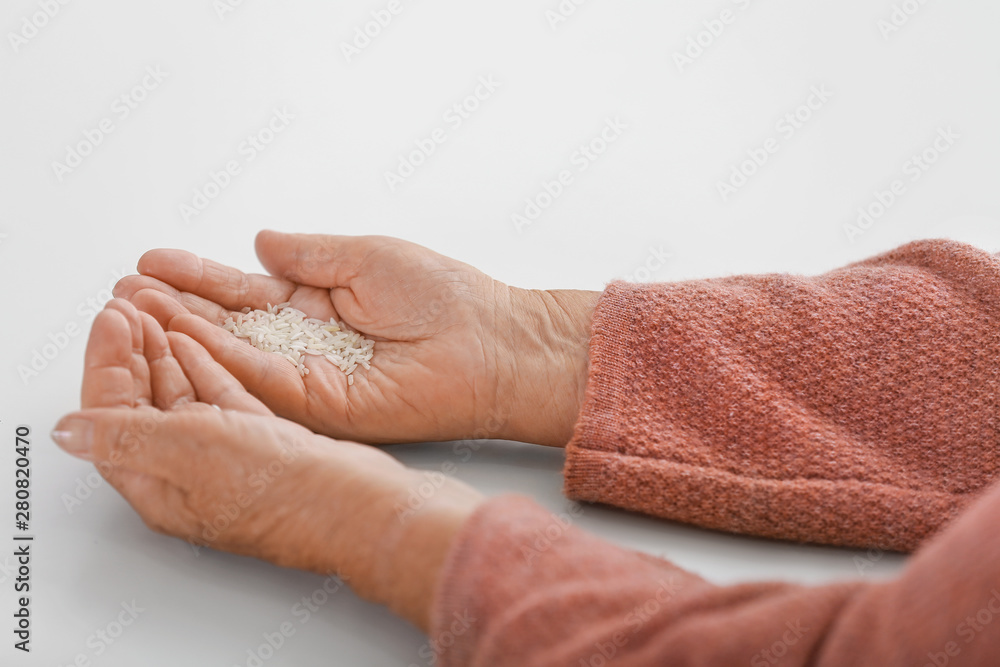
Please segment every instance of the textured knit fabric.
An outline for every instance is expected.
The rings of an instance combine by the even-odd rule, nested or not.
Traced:
[[[810,587],[780,583],[760,583],[718,587],[665,561],[621,549],[570,527],[526,498],[505,496],[483,504],[462,529],[445,565],[432,620],[431,646],[439,651],[438,667],[645,667],[668,665],[672,667],[924,667],[990,666],[1000,663],[1000,486],[996,486],[913,557],[901,577],[887,583],[856,582]]]
[[[623,550],[579,532],[526,500],[508,496],[485,503],[458,534],[440,578],[432,616],[431,639],[443,666],[568,665],[691,665],[1000,665],[1000,487],[983,492],[997,476],[1000,387],[1000,261],[985,252],[950,241],[924,241],[815,278],[771,275],[640,286],[614,283],[604,292],[594,317],[587,396],[566,459],[566,492],[575,499],[600,502],[717,529],[796,540],[908,550],[925,543],[900,577],[889,583],[856,582],[811,588],[779,583],[717,587],[664,561]],[[977,504],[944,528],[978,496]]]
[[[584,406],[567,453],[565,491],[572,499],[600,502],[714,529],[785,539],[909,551],[954,516],[998,474],[1000,455],[1000,259],[955,241],[925,241],[816,277],[769,275],[651,285],[611,284],[600,300],[593,323],[590,376]]]

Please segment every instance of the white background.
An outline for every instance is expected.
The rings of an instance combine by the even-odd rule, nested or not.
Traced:
[[[39,0],[6,0],[0,19],[0,280],[6,304],[0,365],[0,490],[3,544],[13,535],[13,429],[22,423],[33,431],[33,651],[29,657],[12,650],[12,559],[0,555],[2,664],[65,666],[81,654],[95,665],[240,665],[322,579],[211,551],[197,556],[182,542],[149,533],[123,500],[103,484],[70,513],[64,503],[92,470],[54,448],[47,435],[58,416],[77,407],[89,300],[103,300],[115,276],[151,247],[181,247],[247,270],[260,270],[251,246],[256,230],[389,234],[420,242],[519,286],[599,289],[614,276],[665,280],[761,271],[820,272],[917,238],[950,236],[1000,250],[1000,199],[996,163],[1000,150],[1000,5],[991,0],[898,1],[913,14],[895,14],[893,0],[806,3],[787,0],[654,2],[589,0],[557,24],[547,15],[559,2],[403,2],[390,24],[349,60],[342,49],[388,2],[249,1],[222,15],[211,0],[144,3],[115,0],[69,1],[46,18]],[[588,506],[578,524],[617,543],[667,556],[720,583],[778,577],[813,582],[860,575],[856,552],[727,536]],[[423,665],[421,633],[343,590],[335,595],[268,660],[266,665]],[[489,494],[518,490],[560,510],[562,451],[491,442],[463,463],[448,445],[407,445],[391,450],[408,463],[433,470],[454,461],[461,477]],[[447,139],[393,191],[384,176],[439,126]],[[187,223],[180,211],[230,159],[239,161],[241,173]],[[573,182],[520,233],[511,220],[564,168]],[[134,600],[145,611],[100,657],[88,639]],[[725,201],[717,186],[771,137],[779,148]],[[584,172],[573,154],[615,117],[628,127]],[[253,161],[247,160],[239,145],[267,125],[276,108],[295,117]],[[500,86],[456,128],[443,114],[475,91],[480,77],[492,77]],[[897,178],[904,188],[882,215],[851,239],[845,230]],[[107,117],[114,127],[70,174],[57,167]],[[36,375],[22,377],[34,355],[73,324],[81,329]],[[911,162],[948,129],[959,137],[914,182]],[[862,570],[865,576],[889,576],[903,561],[888,555]],[[690,39],[706,45],[692,62],[677,64]],[[791,136],[781,130],[784,115],[798,111],[804,120]],[[148,67],[167,74],[153,90],[140,90]],[[801,109],[814,86],[831,92],[828,101]],[[121,95],[145,98],[123,118]],[[724,9],[734,20],[708,29]],[[672,254],[658,267],[651,248]]]

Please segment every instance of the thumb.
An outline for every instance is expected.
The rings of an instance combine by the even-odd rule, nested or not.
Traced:
[[[176,417],[152,408],[105,408],[84,410],[67,415],[60,420],[52,434],[53,440],[66,451],[80,458],[93,462],[103,478],[123,495],[150,528],[162,533],[195,539],[195,523],[186,504],[186,495],[178,481],[178,447],[193,440],[191,433],[177,432]],[[180,456],[188,456],[189,452],[182,452]],[[182,420],[189,425],[191,420]]]
[[[133,408],[98,408],[78,411],[64,416],[57,424],[51,435],[54,442],[71,455],[95,463],[106,478],[119,467],[164,478],[166,459],[180,456],[177,446],[166,446],[165,439],[175,440],[181,448],[187,439],[170,422],[175,420],[166,413],[151,407]]]
[[[312,234],[290,234],[266,230],[259,232],[255,242],[256,253],[263,266],[272,275],[301,284],[324,288],[346,287],[352,279],[357,276],[364,262],[373,252],[396,240],[384,237],[370,236],[343,236]]]

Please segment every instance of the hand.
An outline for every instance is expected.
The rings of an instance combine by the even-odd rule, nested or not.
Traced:
[[[184,333],[199,342],[254,395],[277,413],[327,435],[375,443],[497,437],[562,447],[572,434],[585,387],[589,325],[598,293],[517,290],[494,280],[474,268],[410,243],[393,238],[299,235],[260,232],[256,244],[258,256],[273,277],[243,273],[179,250],[152,250],[138,264],[140,276],[125,277],[114,291],[157,319],[165,329]],[[357,369],[352,387],[339,370],[322,358],[307,358],[308,375],[301,377],[286,359],[256,349],[217,326],[244,307],[259,308],[287,301],[313,318],[337,318],[377,342],[371,370]]]
[[[361,596],[384,603],[426,630],[435,578],[454,534],[481,499],[476,491],[449,479],[418,508],[407,504],[411,490],[426,482],[425,476],[406,468],[380,450],[354,443],[332,441],[273,414],[191,339],[181,333],[164,333],[156,321],[124,301],[115,300],[95,319],[86,354],[81,411],[62,418],[52,438],[71,454],[92,462],[154,530],[200,544],[322,574],[339,573]],[[408,507],[405,522],[398,508]]]

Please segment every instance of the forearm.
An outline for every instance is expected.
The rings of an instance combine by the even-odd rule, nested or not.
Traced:
[[[1000,486],[993,488],[976,506],[914,557],[900,578],[887,582],[845,582],[813,587],[779,582],[716,586],[670,562],[622,549],[570,527],[527,499],[511,496],[491,500],[472,517],[457,538],[445,566],[434,611],[431,639],[448,636],[447,650],[437,657],[440,667],[479,665],[530,667],[549,665],[721,665],[856,666],[946,664],[991,665],[1000,650],[1000,597],[996,582],[1000,572],[995,556],[1000,546],[1000,533],[994,530],[1000,511]]]
[[[567,447],[566,492],[572,499],[605,503],[715,529],[803,541],[910,550],[953,518],[1000,470],[995,416],[1000,410],[1000,261],[987,253],[952,241],[925,241],[815,277],[779,274],[742,276],[653,285],[610,284],[594,313],[588,388],[572,442]]]

